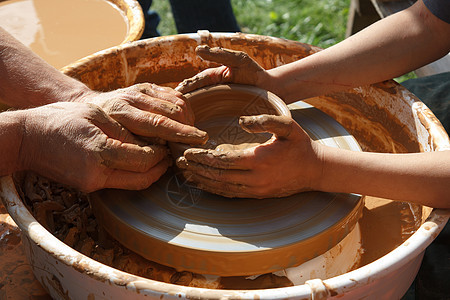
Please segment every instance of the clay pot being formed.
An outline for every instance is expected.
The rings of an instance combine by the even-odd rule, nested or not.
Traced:
[[[207,149],[215,149],[221,151],[241,150],[250,147],[263,143],[269,139],[271,135],[267,133],[259,134],[252,134],[245,131],[239,126],[239,117],[266,114],[291,117],[290,110],[281,98],[270,92],[254,86],[235,84],[224,84],[201,88],[185,95],[194,113],[196,127],[208,133],[209,138],[205,145],[199,146],[195,146]],[[191,146],[179,143],[169,143],[172,154],[175,159],[183,155],[183,152]]]

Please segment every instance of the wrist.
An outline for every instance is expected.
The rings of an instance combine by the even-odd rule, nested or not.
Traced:
[[[79,83],[75,86],[69,91],[67,96],[62,99],[62,101],[67,102],[76,102],[87,103],[91,99],[100,93],[95,91],[94,91],[87,87],[87,86],[80,82],[77,82]]]
[[[6,175],[11,174],[22,169],[21,158],[21,147],[23,139],[23,133],[24,115],[23,111],[11,111],[9,112],[4,112],[0,114],[0,126],[1,130],[0,135],[0,143],[2,146],[0,149],[0,175]]]
[[[320,143],[316,141],[311,141],[311,148],[313,153],[313,157],[309,160],[311,163],[310,179],[309,186],[311,190],[326,191],[326,185],[327,181],[325,172],[327,167],[326,166],[326,157],[324,152],[326,152],[325,146]]]
[[[53,145],[43,138],[42,132],[45,131],[46,121],[46,117],[45,106],[37,108],[29,109],[21,111],[20,121],[22,134],[18,159],[18,170],[25,170],[38,171],[38,165],[41,161],[40,156],[42,156],[42,151],[50,152]]]
[[[273,71],[271,71],[275,69],[273,69],[264,71],[258,73],[257,81],[256,85],[261,88],[269,91],[273,93],[282,99],[283,99],[283,96],[282,89],[280,89],[280,85],[278,83],[278,79]]]

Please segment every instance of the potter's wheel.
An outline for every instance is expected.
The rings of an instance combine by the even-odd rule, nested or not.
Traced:
[[[103,190],[91,195],[91,201],[97,217],[111,235],[128,248],[150,260],[182,270],[186,270],[202,274],[229,276],[262,274],[296,266],[324,253],[342,240],[353,228],[358,220],[364,203],[359,195],[316,192],[301,193],[290,197],[271,199],[230,199],[208,193],[195,188],[184,181],[180,174],[169,171],[156,183],[146,190],[141,191]],[[329,146],[360,151],[358,144],[341,125],[320,111],[302,102],[290,106],[292,116],[312,138]]]

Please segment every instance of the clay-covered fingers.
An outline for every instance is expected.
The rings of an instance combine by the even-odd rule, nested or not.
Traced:
[[[195,183],[200,189],[224,196],[229,197],[249,197],[256,191],[247,184],[251,184],[252,175],[251,166],[252,162],[250,158],[251,152],[246,150],[225,152],[213,150],[201,149],[189,149],[184,152],[184,156],[177,159],[176,164],[182,170],[185,177],[190,181]]]
[[[104,112],[101,108],[94,104],[89,103],[86,105],[91,108],[89,112],[90,116],[88,116],[91,122],[100,129],[101,129],[106,136],[111,137],[117,140],[123,142],[128,143],[143,144],[135,136],[118,122]]]
[[[192,77],[184,80],[174,89],[184,94],[198,89],[207,86],[223,83],[227,83],[231,81],[229,70],[227,66],[220,66],[222,67],[211,68],[204,70]]]
[[[187,161],[185,157],[179,157],[176,162],[177,166],[185,172],[192,173],[218,181],[232,183],[240,183],[244,182],[249,179],[250,171],[248,170],[232,169],[228,169],[220,168],[190,161]]]
[[[135,144],[123,143],[117,140],[110,138],[108,138],[99,152],[102,162],[102,164],[109,168],[135,172],[146,172],[157,164],[162,160],[167,157],[167,151],[166,147],[159,145],[140,146]]]
[[[107,115],[114,119],[134,134],[147,138],[155,138],[159,139],[190,144],[203,144],[207,139],[207,134],[199,130],[192,126],[194,119],[193,113],[181,93],[167,87],[161,87],[153,84],[143,83],[126,88],[104,93],[91,92],[86,98],[83,98],[83,102],[92,103],[97,105],[107,113]]]
[[[127,171],[116,169],[112,169],[109,173],[104,183],[103,188],[111,188],[133,190],[139,190],[144,189],[148,187],[159,179],[166,171],[170,164],[170,163],[167,159],[163,159],[150,169],[145,172],[137,172]]]
[[[105,112],[116,120],[120,117],[128,117],[132,112],[131,108],[133,108],[146,112],[158,114],[168,117],[179,122],[192,125],[194,116],[184,101],[180,98],[174,97],[179,100],[172,100],[173,102],[156,97],[150,96],[140,91],[140,87],[133,86],[129,88],[114,91],[103,94],[96,99],[94,103],[100,106]],[[181,102],[179,104],[173,103],[177,101]]]
[[[166,116],[138,109],[132,106],[128,106],[111,116],[130,131],[137,135],[147,137],[156,137],[164,140],[189,144],[202,144],[207,141],[208,137],[207,133],[192,126],[181,123]]]
[[[183,173],[187,181],[192,182],[199,188],[208,192],[231,198],[237,197],[240,198],[256,198],[255,194],[257,189],[247,186],[243,184],[235,183],[231,183],[214,180],[192,172],[187,171]]]
[[[196,54],[200,57],[205,60],[215,62],[233,68],[249,67],[252,70],[263,70],[263,68],[256,63],[248,54],[242,51],[238,51],[217,47],[211,48],[206,45],[201,45],[196,48]]]
[[[262,114],[264,115],[248,116],[241,116],[239,120],[240,127],[246,131],[252,133],[257,133],[268,132],[274,134],[278,138],[288,138],[292,132],[295,132],[296,127],[300,126],[291,118],[286,116],[282,116],[268,115]]]
[[[196,54],[205,60],[221,64],[224,65],[221,67],[206,69],[195,76],[185,80],[179,84],[175,89],[181,92],[184,93],[209,85],[223,83],[233,83],[255,85],[257,86],[261,82],[268,76],[266,71],[254,60],[245,52],[226,49],[217,47],[211,48],[205,45],[201,45],[196,48]]]
[[[250,149],[239,151],[231,151],[225,152],[208,149],[192,148],[184,151],[184,157],[180,158],[178,163],[180,168],[183,168],[183,164],[193,162],[216,168],[225,169],[246,170],[251,168],[251,164],[252,162],[249,158],[251,154]]]
[[[89,111],[90,115],[89,119],[101,132],[96,140],[97,142],[91,145],[95,147],[99,157],[100,164],[107,168],[104,173],[111,173],[106,178],[108,185],[102,187],[110,187],[134,189],[147,187],[154,181],[162,175],[161,171],[167,169],[168,161],[167,157],[168,153],[167,147],[160,145],[145,145],[126,129],[118,122],[109,116],[99,108],[92,104],[87,104],[91,108]],[[119,173],[123,176],[122,180],[115,179]]]
[[[155,113],[161,114],[183,123],[193,125],[194,120],[194,116],[189,104],[181,93],[169,87],[164,87],[149,83],[140,83],[124,89],[122,91],[131,91],[137,94],[131,93],[131,96],[126,99],[130,104],[140,109]]]

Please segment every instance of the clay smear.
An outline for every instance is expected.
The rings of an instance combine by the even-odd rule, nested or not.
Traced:
[[[95,52],[120,44],[126,37],[128,30],[125,17],[119,9],[106,0],[9,0],[0,2],[0,25],[11,34],[56,68],[60,68]]]
[[[270,138],[270,134],[254,134],[244,131],[239,124],[237,117],[230,117],[228,118],[220,118],[211,120],[207,120],[197,123],[196,127],[207,132],[209,137],[209,139],[206,144],[202,146],[202,148],[209,149],[213,149],[224,152],[228,151],[241,150],[255,146],[265,142]]]
[[[34,277],[31,267],[28,262],[25,255],[23,246],[20,237],[20,230],[9,215],[0,200],[0,299],[42,299],[47,294],[38,281]]]

